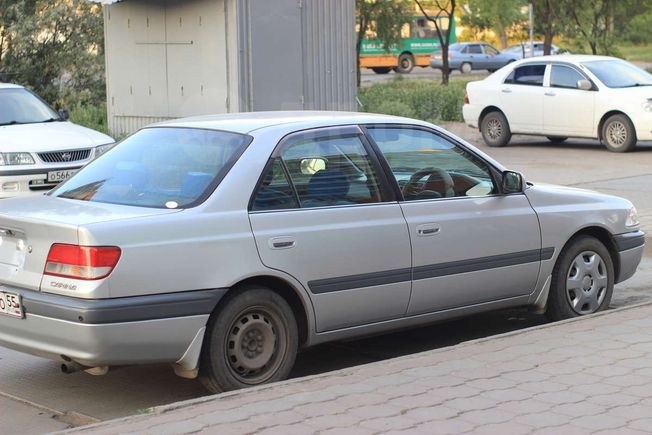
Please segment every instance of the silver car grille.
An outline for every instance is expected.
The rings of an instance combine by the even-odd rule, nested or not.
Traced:
[[[38,153],[40,159],[47,163],[62,163],[75,162],[88,159],[91,153],[91,148],[87,149],[76,150],[66,151],[61,151],[42,153]]]

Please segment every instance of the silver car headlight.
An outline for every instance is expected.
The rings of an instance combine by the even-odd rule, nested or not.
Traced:
[[[17,153],[0,153],[0,166],[26,165],[32,165],[36,163],[30,153],[19,152]]]
[[[108,144],[102,145],[96,147],[95,150],[95,158],[97,158],[105,153],[111,149],[115,144],[116,143],[112,143]]]
[[[635,207],[630,208],[630,209],[625,223],[626,227],[634,227],[638,225],[639,225],[638,213]]]

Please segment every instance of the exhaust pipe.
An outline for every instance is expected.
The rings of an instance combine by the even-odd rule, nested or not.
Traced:
[[[61,369],[62,373],[67,374],[69,374],[88,369],[88,367],[83,366],[73,361],[66,361],[61,364]]]

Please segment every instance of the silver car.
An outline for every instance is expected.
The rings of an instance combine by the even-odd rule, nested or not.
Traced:
[[[458,69],[463,73],[469,73],[474,70],[486,70],[493,72],[514,61],[521,58],[512,53],[501,52],[491,45],[486,43],[477,42],[475,43],[462,43],[454,44],[449,47],[448,58],[449,69]],[[443,61],[441,52],[436,52],[431,56],[430,63],[431,67],[438,69],[443,69]]]
[[[633,205],[627,200],[583,190],[529,183],[459,138],[427,122],[387,116],[336,112],[274,112],[197,118],[169,122],[141,129],[46,196],[3,200],[0,215],[0,344],[11,348],[59,361],[66,372],[84,370],[101,375],[111,366],[170,362],[181,377],[200,378],[210,391],[224,391],[283,379],[289,375],[298,349],[320,343],[404,328],[500,308],[526,306],[555,320],[590,314],[608,307],[615,284],[632,276],[641,258],[644,242]]]

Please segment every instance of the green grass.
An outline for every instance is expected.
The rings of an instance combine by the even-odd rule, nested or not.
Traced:
[[[109,135],[107,121],[107,111],[106,104],[92,105],[83,105],[79,104],[69,109],[70,116],[70,120],[75,123],[101,132]]]
[[[408,117],[424,120],[429,122],[450,121],[463,121],[462,111],[464,92],[468,79],[462,79],[452,80],[448,86],[442,86],[439,80],[394,80],[359,89],[358,97],[361,104],[360,111]]]
[[[629,61],[642,62],[652,63],[652,44],[642,45],[622,44],[617,46],[617,48],[622,57]]]

